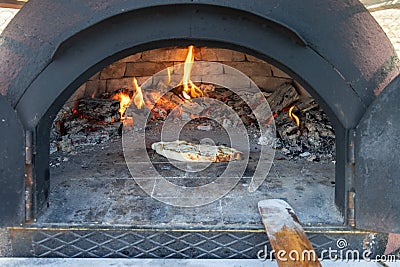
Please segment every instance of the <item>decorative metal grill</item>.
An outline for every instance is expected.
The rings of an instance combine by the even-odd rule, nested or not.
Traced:
[[[24,247],[32,247],[28,250],[31,255],[14,255],[18,256],[42,257],[111,258],[169,258],[216,259],[229,259],[245,258],[256,259],[257,253],[261,250],[265,251],[265,245],[268,251],[272,251],[266,234],[261,231],[196,231],[174,230],[170,231],[144,230],[50,230],[36,229],[38,230],[22,230],[25,237],[30,236],[25,241]],[[319,256],[323,249],[336,248],[336,241],[341,238],[348,240],[349,245],[346,249],[362,249],[363,240],[366,238],[366,234],[349,234],[309,233],[308,236]],[[13,253],[18,254],[18,250]],[[20,243],[17,247],[21,247]]]
[[[258,251],[264,248],[265,245],[269,245],[266,234],[243,232],[127,232],[93,231],[67,231],[63,232],[41,231],[34,235],[33,244],[35,257],[114,257],[137,258],[212,258],[216,259],[221,258],[255,258]]]

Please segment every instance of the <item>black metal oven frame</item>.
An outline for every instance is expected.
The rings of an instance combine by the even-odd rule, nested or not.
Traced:
[[[105,66],[128,55],[142,51],[169,46],[203,45],[226,48],[251,54],[284,70],[303,86],[321,105],[335,127],[336,137],[336,170],[335,201],[346,220],[346,226],[386,231],[400,231],[397,222],[400,215],[386,211],[384,207],[390,207],[391,211],[400,209],[400,201],[393,197],[399,192],[390,185],[382,185],[390,178],[394,186],[400,184],[394,172],[399,168],[395,163],[400,157],[397,152],[393,155],[376,144],[379,161],[369,156],[367,147],[373,137],[386,146],[398,146],[394,137],[390,136],[393,130],[383,126],[379,136],[374,135],[372,125],[383,124],[378,121],[388,113],[398,110],[398,104],[393,101],[398,97],[399,79],[383,90],[399,73],[398,59],[390,42],[383,31],[362,4],[355,0],[338,1],[328,0],[317,4],[313,1],[266,1],[179,0],[125,1],[121,0],[105,1],[71,1],[31,0],[21,10],[1,35],[0,50],[0,97],[1,123],[0,156],[5,160],[0,163],[0,201],[5,204],[0,207],[0,225],[4,227],[27,226],[46,208],[50,185],[49,168],[49,136],[51,124],[59,109],[81,84]],[[392,171],[388,175],[376,182],[376,176],[381,174],[388,168]],[[374,185],[381,194],[389,193],[389,197],[374,197]],[[390,117],[396,130],[399,128],[398,118]],[[383,105],[393,103],[394,107],[383,109]],[[367,168],[368,163],[375,167],[372,171]],[[382,217],[386,218],[385,225],[381,226]],[[382,163],[382,159],[387,159],[388,164]]]

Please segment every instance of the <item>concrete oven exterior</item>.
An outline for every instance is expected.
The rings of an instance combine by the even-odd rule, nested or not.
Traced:
[[[203,45],[243,52],[273,64],[287,73],[302,85],[320,103],[335,127],[337,152],[335,200],[349,225],[364,229],[399,232],[400,202],[396,196],[400,183],[398,175],[400,155],[397,150],[394,154],[389,148],[399,148],[395,134],[400,128],[399,118],[393,115],[399,112],[399,100],[399,61],[393,48],[383,31],[365,8],[357,0],[313,2],[271,1],[174,0],[130,1],[69,1],[31,0],[21,10],[1,35],[0,50],[0,108],[1,112],[0,165],[0,198],[3,204],[0,208],[0,226],[27,226],[45,208],[49,191],[49,134],[51,124],[57,112],[65,102],[82,84],[107,65],[135,53],[170,46]],[[380,129],[378,135],[374,125]]]

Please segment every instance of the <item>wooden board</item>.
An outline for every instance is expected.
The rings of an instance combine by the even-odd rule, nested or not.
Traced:
[[[277,262],[280,267],[291,267],[296,266],[300,267],[305,266],[321,266],[318,260],[318,256],[316,254],[299,221],[293,210],[288,203],[283,200],[277,199],[269,199],[267,200],[263,200],[258,203],[259,211],[268,236],[275,255]]]
[[[23,5],[24,3],[28,1],[29,0],[19,0],[21,1],[15,0],[0,0],[0,8],[11,8],[20,9]]]

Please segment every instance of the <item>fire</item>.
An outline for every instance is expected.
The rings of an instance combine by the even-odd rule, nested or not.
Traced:
[[[163,96],[160,97],[159,95],[153,92],[150,96],[150,98],[157,99],[157,101],[154,101],[155,104],[149,105],[148,103],[147,107],[152,111],[153,115],[152,119],[161,119],[165,120],[170,113],[173,112],[174,117],[180,117],[182,113],[182,109],[178,106],[178,104],[171,101],[165,97]]]
[[[141,109],[145,103],[143,97],[143,95],[141,87],[138,85],[137,80],[136,78],[133,78],[133,83],[135,90],[133,97],[133,99],[135,106],[139,109]]]
[[[91,95],[91,98],[94,99],[97,94],[98,88],[96,88]]]
[[[112,99],[118,100],[120,103],[119,113],[120,113],[122,119],[126,110],[130,105],[133,98],[134,105],[139,109],[141,109],[145,104],[143,97],[143,93],[141,87],[139,86],[136,78],[133,78],[132,83],[135,89],[132,98],[128,93],[124,92],[120,92],[112,96]]]
[[[168,84],[172,83],[171,82],[171,72],[170,67],[167,67],[168,80]]]
[[[300,124],[300,122],[299,117],[292,113],[292,112],[295,107],[294,105],[289,109],[288,114],[289,118],[291,118],[294,122],[295,120],[296,125],[299,126]]]
[[[203,94],[200,88],[195,85],[191,80],[190,77],[194,61],[194,55],[193,51],[194,49],[193,45],[188,47],[188,52],[184,65],[184,73],[183,78],[180,84],[181,86],[182,84],[183,88],[182,94],[184,98],[190,100],[188,99],[199,97],[203,95]]]
[[[113,98],[112,99],[118,100],[120,103],[119,113],[120,113],[122,119],[122,117],[126,110],[129,106],[131,101],[129,94],[122,92],[120,92],[111,97]]]
[[[154,113],[154,109],[161,108],[165,109],[170,111],[176,108],[175,112],[179,115],[181,111],[175,104],[166,99],[158,92],[151,92],[145,91],[146,97],[145,99],[143,93],[141,86],[139,86],[136,78],[133,78],[132,85],[133,83],[134,90],[132,99],[128,93],[122,92],[116,94],[111,98],[120,101],[120,107],[119,112],[123,120],[123,116],[126,110],[130,105],[132,100],[136,107],[140,109],[144,106],[150,110]],[[196,86],[190,78],[194,61],[194,46],[189,46],[188,51],[184,65],[184,73],[181,81],[177,87],[182,88],[181,94],[185,99],[189,100],[192,98],[203,96],[202,90],[197,86]],[[168,78],[168,85],[171,81],[171,70],[168,66],[167,70]]]

